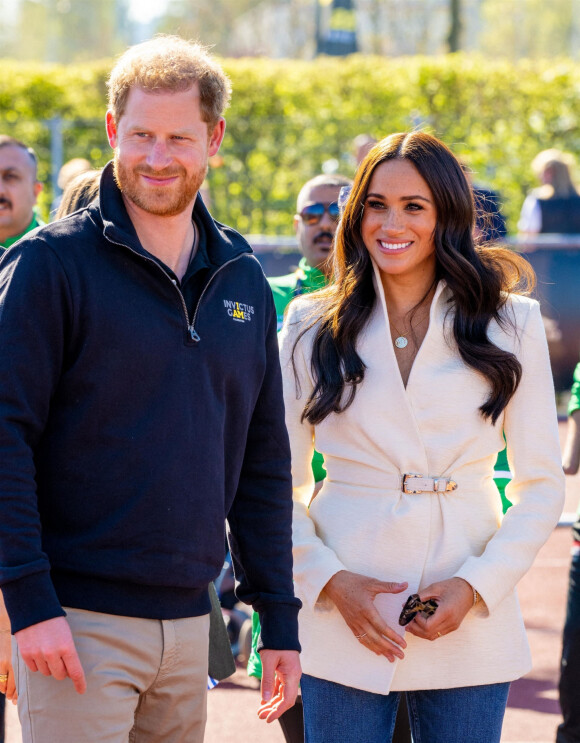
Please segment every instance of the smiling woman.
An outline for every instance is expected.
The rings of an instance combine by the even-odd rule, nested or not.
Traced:
[[[304,603],[299,619],[304,674],[302,685],[306,738],[312,743],[356,738],[370,743],[390,741],[400,693],[406,692],[414,739],[464,743],[499,743],[509,683],[530,669],[529,651],[514,589],[558,519],[564,494],[554,395],[546,341],[538,304],[516,292],[534,279],[524,260],[504,250],[473,243],[474,208],[471,189],[456,158],[444,144],[426,133],[395,134],[379,142],[361,163],[337,230],[334,255],[334,282],[319,292],[297,299],[291,306],[280,337],[287,426],[291,440],[295,502],[293,533],[295,590]],[[507,493],[513,505],[504,521],[492,471],[506,435],[513,478]],[[314,499],[310,461],[314,445],[324,457],[328,477]],[[418,611],[404,613],[404,629],[397,620],[406,601]]]
[[[346,408],[353,401],[357,386],[364,377],[364,365],[355,350],[356,338],[372,311],[376,294],[372,281],[373,273],[381,285],[394,340],[400,336],[409,337],[409,342],[397,359],[404,384],[428,327],[419,330],[418,325],[426,321],[437,284],[443,279],[453,294],[454,309],[452,331],[462,361],[487,377],[490,392],[480,409],[495,422],[517,387],[522,370],[513,354],[494,346],[485,333],[491,320],[498,320],[508,294],[518,290],[526,294],[536,279],[527,261],[506,249],[475,245],[473,236],[474,208],[472,190],[457,160],[444,144],[426,133],[393,134],[374,147],[360,166],[336,238],[334,269],[337,280],[324,294],[323,301],[328,302],[316,341],[317,354],[339,352],[345,372],[345,380],[337,366],[331,382],[321,381],[306,406],[306,416],[314,424],[334,410]],[[317,376],[326,381],[326,375],[317,367]],[[351,383],[344,402],[345,381]]]
[[[370,256],[378,267],[386,297],[396,292],[399,285],[408,297],[410,291],[423,286],[424,290],[420,305],[424,305],[427,298],[432,292],[436,274],[435,233],[437,215],[433,196],[427,183],[410,161],[396,159],[383,162],[374,171],[364,205],[361,234]],[[407,318],[408,311],[403,315],[392,307],[389,320],[396,335],[394,342],[398,349],[408,348],[407,356],[419,347],[426,332],[425,321],[428,315],[423,311],[420,318],[415,318],[416,310]],[[405,382],[408,377],[410,367],[404,370]],[[406,330],[402,331],[396,330],[399,325]]]

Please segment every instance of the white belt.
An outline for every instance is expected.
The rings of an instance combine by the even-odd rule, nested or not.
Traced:
[[[402,491],[407,494],[415,494],[425,492],[447,492],[457,489],[457,483],[448,477],[427,477],[420,474],[410,473],[405,473],[402,478]]]

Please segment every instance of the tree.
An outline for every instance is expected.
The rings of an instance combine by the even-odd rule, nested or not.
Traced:
[[[130,41],[130,28],[127,20],[128,10],[128,0],[51,0],[21,0],[19,16],[14,36],[15,40],[4,53],[17,59],[36,60],[60,63],[70,63],[114,56],[124,49]]]
[[[548,3],[542,0],[484,0],[482,7],[483,32],[481,36],[481,48],[483,52],[495,57],[518,59],[523,57],[536,58],[562,56],[570,53],[574,22],[574,0],[552,0]]]
[[[157,31],[177,34],[185,38],[197,39],[213,47],[213,51],[221,55],[238,56],[232,44],[236,20],[247,12],[260,4],[262,0],[214,0],[210,3],[205,0],[170,0],[167,10],[157,24]]]
[[[450,0],[450,26],[449,35],[447,40],[448,44],[449,52],[456,52],[461,49],[460,38],[462,28],[461,13],[461,0]]]

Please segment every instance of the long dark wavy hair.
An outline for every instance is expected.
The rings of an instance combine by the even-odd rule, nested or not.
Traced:
[[[483,417],[495,423],[515,392],[521,378],[522,368],[514,354],[501,349],[489,340],[487,330],[492,318],[504,326],[509,320],[499,313],[510,293],[529,293],[535,283],[534,271],[525,259],[506,249],[475,244],[473,234],[475,212],[472,191],[460,164],[448,147],[432,135],[416,132],[394,134],[377,143],[370,151],[359,167],[336,234],[333,261],[333,282],[326,288],[307,298],[315,302],[312,321],[300,332],[296,344],[309,328],[315,327],[311,363],[315,386],[306,403],[302,417],[312,424],[319,424],[331,413],[340,413],[353,403],[358,385],[364,380],[365,366],[356,349],[358,337],[368,321],[376,300],[371,259],[362,239],[361,226],[364,205],[371,178],[378,165],[391,159],[404,159],[412,163],[430,188],[435,203],[437,220],[434,236],[436,263],[436,281],[444,279],[451,293],[450,307],[453,311],[453,334],[460,356],[467,365],[481,373],[490,385],[489,397],[479,409]]]

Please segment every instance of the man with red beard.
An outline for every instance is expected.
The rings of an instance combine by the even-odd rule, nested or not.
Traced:
[[[198,194],[210,157],[218,152],[226,128],[222,115],[230,96],[229,80],[203,48],[174,37],[160,37],[127,50],[111,73],[106,127],[115,158],[103,171],[98,202],[25,238],[5,255],[0,273],[0,435],[0,581],[14,636],[23,741],[54,743],[65,741],[196,743],[203,740],[208,656],[208,585],[222,568],[225,519],[238,582],[238,598],[252,604],[263,622],[260,649],[264,672],[260,717],[273,721],[294,703],[300,674],[296,617],[300,606],[292,587],[290,457],[283,410],[274,307],[269,287],[247,243],[233,230],[213,220]]]

